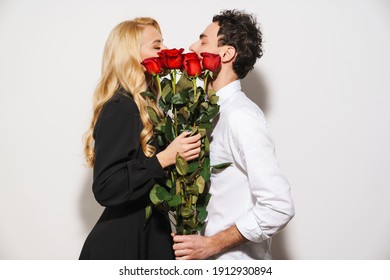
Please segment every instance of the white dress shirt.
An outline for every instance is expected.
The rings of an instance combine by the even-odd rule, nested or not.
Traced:
[[[213,257],[217,259],[272,259],[271,252],[271,236],[283,228],[294,215],[294,207],[290,192],[290,185],[280,170],[275,155],[275,149],[266,120],[261,109],[242,92],[240,80],[236,80],[216,92],[219,97],[220,113],[214,120],[214,128],[211,135],[210,150],[211,165],[229,162],[233,164],[221,172],[212,174],[210,191],[212,195],[208,207],[208,219],[205,230],[205,236],[211,236],[235,224],[243,236],[249,241]]]

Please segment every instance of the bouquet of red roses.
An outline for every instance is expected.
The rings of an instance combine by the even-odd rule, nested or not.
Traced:
[[[182,234],[191,234],[199,232],[203,229],[207,215],[206,207],[210,197],[208,191],[211,173],[211,169],[223,169],[230,164],[222,164],[210,167],[208,131],[213,127],[211,121],[219,112],[218,98],[214,92],[207,92],[208,81],[220,68],[221,60],[219,55],[208,53],[201,53],[202,58],[195,53],[189,53],[183,54],[184,49],[167,49],[158,53],[159,57],[148,58],[142,62],[149,74],[153,76],[158,92],[157,102],[163,113],[163,118],[152,107],[148,107],[148,113],[154,125],[154,132],[160,146],[165,147],[184,131],[192,131],[191,135],[198,133],[202,134],[201,143],[201,151],[198,159],[187,163],[178,153],[176,157],[176,164],[168,169],[168,175],[164,186],[157,184],[153,187],[150,193],[150,199],[153,205],[170,212],[173,217],[177,233]],[[156,99],[155,94],[148,92],[143,92],[144,97]],[[197,86],[197,78],[204,80],[204,87]],[[146,210],[147,218],[151,215],[152,207],[148,206]],[[180,79],[176,80],[179,73]]]

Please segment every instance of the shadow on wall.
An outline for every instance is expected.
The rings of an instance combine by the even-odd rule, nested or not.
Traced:
[[[89,233],[98,220],[100,216],[104,209],[95,199],[92,190],[92,168],[89,168],[85,175],[84,182],[82,187],[82,191],[80,197],[80,215],[85,227],[85,231]]]
[[[248,73],[248,74],[242,81],[242,89],[249,98],[261,108],[265,115],[268,111],[269,107],[268,100],[269,102],[269,94],[266,82],[261,72],[255,69]]]
[[[260,107],[266,116],[269,112],[271,108],[269,106],[269,91],[267,86],[267,82],[259,70],[253,69],[242,81],[242,86],[243,90],[248,97],[249,98]],[[290,259],[290,255],[287,251],[286,242],[286,238],[283,230],[272,238],[272,254],[274,259],[279,260],[286,260]]]
[[[286,247],[286,241],[285,230],[283,229],[282,231],[275,235],[272,239],[272,255],[274,260],[291,260],[291,254],[287,251]]]

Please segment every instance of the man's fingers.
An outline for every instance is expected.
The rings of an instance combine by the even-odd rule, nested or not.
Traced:
[[[173,241],[178,243],[188,241],[190,240],[189,237],[190,236],[182,235],[176,235],[173,237]]]
[[[183,250],[175,250],[175,256],[178,257],[188,257],[191,253],[193,251],[185,249]]]

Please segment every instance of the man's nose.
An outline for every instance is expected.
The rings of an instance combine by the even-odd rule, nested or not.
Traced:
[[[193,43],[191,46],[190,44],[189,50],[193,52],[196,52],[196,54],[198,50],[197,46],[197,42]]]

